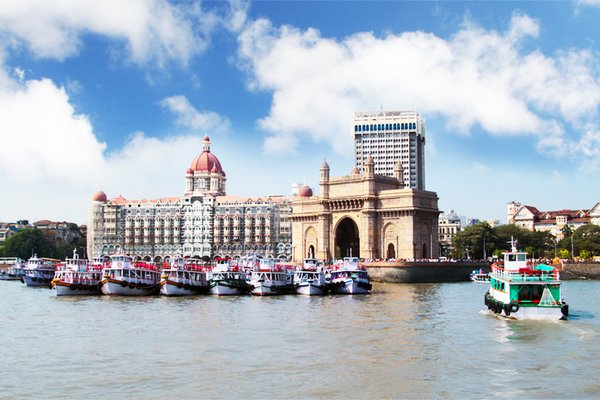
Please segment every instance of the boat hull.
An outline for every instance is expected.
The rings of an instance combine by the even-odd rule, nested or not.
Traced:
[[[160,285],[151,283],[127,283],[126,281],[122,281],[110,279],[104,279],[102,282],[101,290],[103,294],[107,295],[138,296],[158,294]]]
[[[251,292],[252,295],[263,296],[270,296],[277,295],[281,294],[275,289],[275,286],[260,283],[255,285]]]
[[[23,281],[27,287],[49,287],[53,278],[54,273],[51,274],[53,275],[47,274],[26,275],[23,277]]]
[[[296,289],[296,293],[298,294],[312,296],[325,295],[327,292],[327,287],[324,285],[319,285],[308,282],[299,283]]]
[[[568,315],[568,305],[564,302],[559,305],[546,306],[540,305],[520,305],[517,303],[505,303],[494,298],[487,292],[484,298],[484,303],[491,312],[499,316],[517,320],[559,320],[566,319]]]
[[[168,280],[169,281],[162,281],[160,285],[160,294],[168,296],[187,296],[200,294],[209,292],[206,285],[202,285],[184,284]]]
[[[368,294],[371,288],[371,284],[366,282],[359,281],[351,279],[347,279],[341,282],[334,282],[332,286],[332,292],[338,294]]]
[[[255,283],[253,288],[250,294],[261,296],[268,296],[285,294],[294,293],[295,286],[286,283],[280,285],[269,283]]]
[[[252,287],[246,284],[235,284],[225,281],[221,281],[217,282],[210,282],[210,293],[214,295],[243,295],[248,293]]]
[[[86,295],[96,295],[100,294],[100,284],[89,284],[85,285],[81,284],[74,284],[62,282],[53,282],[53,286],[56,291],[56,296],[63,296]]]

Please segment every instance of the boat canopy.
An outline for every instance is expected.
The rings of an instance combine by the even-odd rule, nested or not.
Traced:
[[[536,266],[535,267],[534,269],[546,272],[550,272],[554,271],[554,267],[546,265],[547,264],[540,264]]]

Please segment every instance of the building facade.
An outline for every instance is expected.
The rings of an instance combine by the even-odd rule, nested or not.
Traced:
[[[551,233],[559,240],[564,237],[563,231],[566,226],[573,231],[584,225],[591,224],[600,225],[600,201],[595,204],[591,209],[571,210],[567,209],[556,211],[540,211],[536,207],[524,205],[523,204],[514,201],[507,203],[507,220],[509,224],[514,224],[526,229],[533,231],[546,231]]]
[[[352,127],[353,131],[355,154],[355,163],[359,171],[363,171],[366,157],[370,154],[375,164],[375,174],[379,175],[392,176],[395,164],[399,159],[402,163],[403,173],[402,181],[405,187],[421,190],[425,190],[425,169],[424,165],[425,125],[420,115],[413,111],[377,111],[375,112],[356,112]]]
[[[356,256],[366,259],[415,259],[439,257],[438,234],[438,199],[436,193],[405,187],[402,162],[397,162],[393,169],[393,176],[386,176],[375,173],[375,163],[371,156],[367,155],[362,173],[356,166],[349,176],[330,178],[329,166],[325,161],[320,170],[320,195],[314,196],[310,188],[304,186],[299,191],[299,196],[293,200],[292,209],[293,261],[298,262],[307,257],[329,260],[349,256]]]
[[[452,209],[449,212],[440,214],[438,224],[438,230],[440,250],[441,256],[446,256],[454,250],[452,243],[453,238],[461,229],[461,219]]]
[[[234,197],[226,195],[226,175],[218,159],[210,150],[211,140],[206,136],[203,141],[203,150],[192,162],[185,174],[185,188],[183,196],[148,200],[129,200],[121,196],[109,200],[104,192],[99,191],[93,196],[87,233],[89,257],[100,257],[122,252],[140,259],[160,262],[166,258],[178,255],[189,257],[237,257],[249,253],[288,259],[291,255],[291,238],[289,216],[291,212],[291,198],[282,196],[255,198]]]

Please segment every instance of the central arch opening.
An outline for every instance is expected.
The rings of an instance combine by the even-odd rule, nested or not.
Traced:
[[[386,257],[388,259],[394,259],[396,258],[395,253],[395,249],[394,244],[390,243],[389,243],[387,248]]]
[[[360,257],[359,238],[359,232],[356,224],[351,218],[344,218],[338,225],[335,234],[335,257],[338,258],[354,256],[355,257]]]

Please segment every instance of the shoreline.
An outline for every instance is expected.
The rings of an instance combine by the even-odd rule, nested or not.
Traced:
[[[489,263],[484,261],[480,262],[466,261],[456,261],[458,262],[444,261],[439,262],[431,261],[398,261],[396,262],[363,262],[361,264],[366,266],[370,279],[375,282],[394,283],[433,283],[456,282],[469,281],[471,271],[480,269],[484,272],[489,272]]]
[[[600,280],[600,263],[564,263],[560,269],[561,275],[561,280]]]

